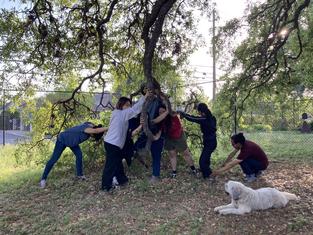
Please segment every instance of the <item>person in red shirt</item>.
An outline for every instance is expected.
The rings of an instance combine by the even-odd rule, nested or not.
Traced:
[[[240,165],[242,170],[246,176],[245,178],[247,182],[252,182],[256,180],[258,176],[262,173],[263,170],[267,169],[269,163],[267,157],[265,153],[260,146],[253,142],[245,139],[243,133],[239,133],[231,136],[231,143],[234,148],[234,151],[230,153],[228,157],[225,162],[223,167],[213,172],[213,175],[218,175],[223,173],[227,171],[233,167],[238,164]],[[240,152],[236,159],[232,160],[236,154],[240,149]]]
[[[164,122],[165,141],[164,145],[164,149],[168,151],[171,165],[172,169],[171,178],[175,178],[177,174],[177,152],[182,153],[183,157],[190,168],[192,174],[197,175],[197,173],[192,156],[187,145],[186,137],[182,126],[179,118],[177,113],[172,112],[174,113],[168,114]],[[162,105],[159,109],[159,116],[166,111],[166,107]]]

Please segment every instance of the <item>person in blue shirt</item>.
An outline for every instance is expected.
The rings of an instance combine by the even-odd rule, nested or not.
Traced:
[[[66,147],[70,148],[76,157],[76,173],[78,178],[83,180],[87,178],[83,175],[82,158],[82,151],[78,145],[92,137],[97,141],[101,139],[105,131],[107,131],[107,128],[102,127],[102,125],[95,126],[92,122],[86,122],[81,124],[65,130],[58,135],[53,153],[50,159],[47,163],[44,170],[40,183],[40,188],[45,188],[48,175],[54,165],[59,159],[62,153]]]
[[[201,131],[203,135],[203,147],[202,152],[200,156],[199,163],[200,169],[204,178],[209,178],[212,172],[211,168],[210,167],[211,160],[211,155],[216,148],[217,147],[216,130],[216,119],[212,114],[208,107],[205,103],[199,103],[197,107],[197,110],[200,116],[193,116],[183,112],[179,112],[181,116],[182,117],[191,122],[193,122],[199,124],[200,126]]]

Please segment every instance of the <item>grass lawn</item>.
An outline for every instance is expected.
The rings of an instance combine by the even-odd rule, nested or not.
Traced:
[[[130,183],[127,187],[118,189],[112,194],[107,194],[99,190],[102,170],[102,163],[96,169],[86,169],[87,181],[75,181],[73,169],[53,169],[48,180],[46,189],[39,189],[38,184],[43,167],[30,166],[16,166],[10,155],[13,149],[8,147],[0,148],[0,234],[232,234],[312,234],[313,228],[313,150],[307,143],[303,149],[304,138],[298,135],[290,133],[277,133],[260,133],[247,136],[258,142],[270,156],[271,163],[266,173],[256,182],[248,185],[253,188],[268,187],[275,187],[281,190],[295,193],[301,197],[300,202],[290,202],[285,208],[262,211],[255,211],[247,215],[241,216],[232,215],[226,216],[217,215],[213,211],[214,207],[228,203],[230,199],[224,192],[224,184],[228,179],[242,181],[242,174],[239,168],[235,168],[232,172],[218,178],[216,182],[210,183],[195,178],[188,173],[188,169],[181,164],[177,178],[173,179],[168,178],[168,169],[167,158],[163,158],[162,175],[162,182],[150,186],[147,179],[151,171],[146,169],[135,160],[131,168],[126,169],[127,174],[130,178]],[[223,152],[229,150],[219,150],[219,154]],[[179,158],[179,162],[183,162],[183,158]],[[313,136],[305,135],[308,139]]]

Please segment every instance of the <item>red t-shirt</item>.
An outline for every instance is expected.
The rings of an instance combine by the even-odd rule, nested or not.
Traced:
[[[253,159],[260,161],[265,169],[267,168],[268,164],[268,159],[265,153],[261,148],[260,146],[253,142],[248,140],[246,140],[240,151],[239,155],[237,157],[238,160]]]
[[[179,139],[181,137],[183,130],[181,123],[178,117],[179,116],[175,116],[171,117],[171,125],[167,133],[168,137],[172,139]]]

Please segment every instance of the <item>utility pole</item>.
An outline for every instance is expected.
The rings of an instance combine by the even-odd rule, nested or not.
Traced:
[[[5,146],[5,90],[3,87],[3,106],[2,115],[3,113],[2,117],[3,123],[2,121],[3,127],[3,146]]]
[[[213,65],[213,101],[215,100],[216,96],[216,47],[215,30],[215,8],[213,8],[213,25],[212,34],[213,32],[212,39],[212,49]]]

